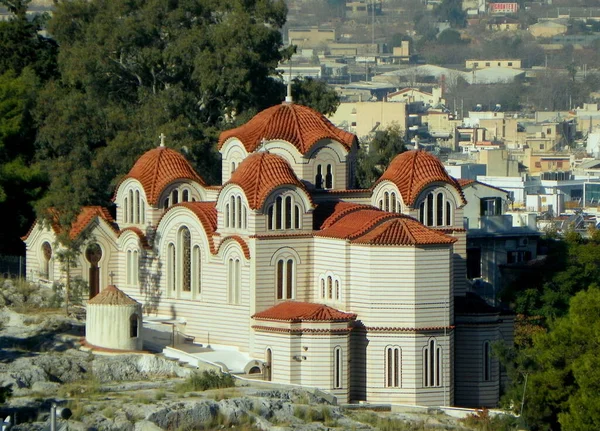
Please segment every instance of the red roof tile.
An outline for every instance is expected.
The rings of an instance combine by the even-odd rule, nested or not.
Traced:
[[[70,237],[73,239],[78,237],[89,225],[96,217],[104,219],[115,232],[118,232],[115,221],[107,209],[100,206],[84,206],[81,210],[77,217],[73,223],[70,232]],[[58,227],[53,226],[56,232]]]
[[[158,226],[167,213],[173,209],[173,208],[184,207],[192,211],[196,216],[202,225],[207,236],[211,251],[212,254],[216,254],[217,250],[213,242],[213,237],[217,229],[217,215],[216,202],[183,202],[172,206],[162,215],[157,224]]]
[[[295,146],[301,154],[306,154],[316,142],[322,139],[332,139],[350,149],[357,137],[353,134],[337,128],[325,117],[321,114],[308,107],[292,103],[284,103],[267,109],[257,114],[247,123],[237,128],[222,132],[219,138],[218,148],[220,149],[227,139],[235,137],[240,140],[248,152],[254,152],[260,145],[262,140],[283,140],[289,142]]]
[[[396,218],[396,214],[379,210],[369,206],[370,209],[360,209],[357,211],[350,211],[337,218],[333,223],[329,223],[331,217],[322,225],[325,227],[314,235],[318,236],[353,240],[363,235],[369,231],[375,226],[385,220]]]
[[[142,230],[136,227],[128,227],[120,231],[119,236],[119,237],[128,231],[131,231],[137,235],[140,241],[141,246],[146,249],[150,249],[151,247],[148,242],[148,240],[146,236]]]
[[[460,186],[453,178],[449,176],[441,162],[434,156],[422,150],[407,151],[396,156],[387,169],[374,185],[376,185],[382,181],[387,180],[391,181],[397,186],[405,204],[410,205],[414,204],[416,198],[423,188],[434,182],[444,182],[449,184],[455,188],[461,197],[462,202],[466,203]]]
[[[457,241],[457,238],[453,238],[435,230],[426,227],[417,221],[409,217],[404,216],[393,220],[385,221],[362,236],[354,240],[354,243],[378,245],[422,245],[445,244],[451,244]]]
[[[195,181],[203,186],[207,186],[205,182],[194,170],[188,161],[178,152],[172,149],[161,146],[148,151],[139,158],[125,178],[133,178],[138,180],[142,185],[146,194],[148,201],[151,205],[156,205],[161,193],[167,185],[176,180],[185,179]]]
[[[456,179],[456,180],[461,187],[463,188],[468,185],[475,183],[475,180],[470,179],[466,179],[458,178],[460,179]]]
[[[276,188],[283,185],[289,185],[298,187],[307,192],[304,186],[298,179],[288,162],[280,156],[266,152],[261,151],[250,155],[242,161],[229,180],[226,184],[236,184],[242,188],[249,203],[250,208],[255,210],[261,208],[269,194]]]
[[[135,305],[139,303],[130,297],[114,285],[109,285],[94,297],[87,302],[88,305]]]
[[[223,245],[227,240],[232,240],[237,242],[241,247],[243,252],[246,259],[250,259],[250,251],[249,247],[246,242],[243,238],[237,235],[232,235],[224,238],[221,242],[219,246],[219,248],[214,254],[218,253]]]
[[[252,318],[259,320],[269,320],[295,322],[308,321],[320,321],[324,322],[347,321],[355,319],[357,315],[353,313],[342,312],[326,305],[313,303],[303,302],[287,301],[278,304],[268,309],[253,315]]]
[[[321,211],[324,207],[324,211],[331,211],[330,215],[328,216],[320,227],[321,230],[330,227],[339,220],[350,213],[363,209],[373,209],[374,207],[367,205],[365,205],[341,201],[334,204],[332,209],[328,208],[327,204],[319,204],[317,211]]]

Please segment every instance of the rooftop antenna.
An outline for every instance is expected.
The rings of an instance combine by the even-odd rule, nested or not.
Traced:
[[[164,147],[165,145],[165,141],[166,135],[165,137],[164,133],[162,133],[159,135],[160,141],[160,147]]]

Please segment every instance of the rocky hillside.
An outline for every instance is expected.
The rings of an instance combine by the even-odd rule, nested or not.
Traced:
[[[409,409],[401,413],[373,411],[362,406],[338,406],[329,404],[326,399],[308,390],[241,381],[230,376],[200,375],[195,370],[163,357],[149,354],[131,355],[95,355],[78,349],[84,332],[82,317],[65,317],[63,311],[40,308],[50,300],[49,295],[27,290],[23,296],[23,286],[16,289],[5,284],[0,289],[0,298],[6,305],[0,309],[0,387],[10,387],[13,393],[4,404],[0,404],[0,418],[17,416],[13,430],[40,430],[47,426],[51,403],[69,407],[74,415],[68,420],[68,430],[186,430],[209,429],[268,430],[323,430],[327,429],[350,430],[435,430],[502,429],[497,427],[483,428],[495,422],[484,415],[465,424],[439,412],[413,412]]]

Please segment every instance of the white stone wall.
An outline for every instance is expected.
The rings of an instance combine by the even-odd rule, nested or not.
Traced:
[[[140,304],[124,305],[92,304],[88,304],[86,315],[86,338],[87,342],[94,346],[111,349],[122,350],[142,350],[142,310]],[[136,333],[140,336],[135,337],[131,337],[131,328],[130,319],[132,315],[136,315],[138,328]]]

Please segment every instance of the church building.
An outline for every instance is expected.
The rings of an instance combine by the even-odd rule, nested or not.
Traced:
[[[103,207],[83,207],[70,232],[73,237],[88,232],[91,239],[73,272],[89,284],[91,298],[112,284],[143,305],[144,315],[175,315],[185,323],[185,331],[198,341],[231,346],[259,361],[264,380],[317,387],[335,395],[339,402],[399,403],[432,406],[494,406],[498,401],[502,380],[499,364],[490,351],[494,341],[512,342],[513,318],[486,304],[471,291],[466,278],[466,231],[463,225],[464,193],[458,181],[448,175],[439,159],[421,150],[400,153],[370,189],[352,189],[358,145],[356,136],[333,126],[324,116],[289,99],[260,113],[242,126],[222,133],[217,144],[222,157],[222,184],[209,186],[181,154],[163,144],[144,153],[118,185],[114,194],[115,218]],[[65,280],[55,256],[56,231],[36,222],[25,238],[28,279],[36,283]]]

